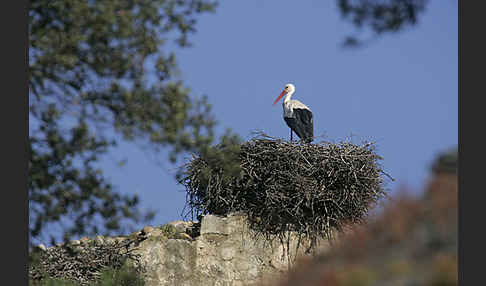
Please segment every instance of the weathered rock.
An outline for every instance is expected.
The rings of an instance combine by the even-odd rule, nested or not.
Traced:
[[[99,246],[104,244],[104,237],[99,235],[97,236],[96,236],[95,240],[95,244]]]
[[[106,239],[104,240],[106,244],[113,244],[115,243],[115,239],[111,237],[106,237],[108,238],[104,238]]]
[[[146,226],[142,229],[141,234],[143,235],[147,235],[154,230],[154,228],[150,226]]]
[[[187,230],[194,224],[193,222],[179,221],[176,221],[168,223],[176,228],[177,233],[186,233]]]
[[[88,244],[90,240],[88,237],[83,237],[80,239],[80,243],[83,244]]]
[[[121,243],[127,238],[123,237],[116,237],[114,238],[116,243]]]
[[[193,238],[183,232],[190,224],[178,221],[168,224],[175,227],[177,232],[173,239],[156,239],[156,237],[142,241],[139,246],[134,252],[141,255],[141,260],[145,265],[147,270],[144,275],[148,286],[176,285],[180,286],[199,285],[223,285],[227,286],[246,285],[256,283],[260,280],[277,276],[288,269],[290,261],[295,258],[297,241],[295,238],[290,241],[290,256],[287,255],[286,243],[282,245],[278,239],[270,243],[262,239],[256,239],[248,228],[246,222],[246,217],[242,215],[232,215],[225,217],[209,215],[202,218],[200,236]],[[305,246],[300,246],[299,255],[303,253]]]
[[[81,244],[80,240],[73,240],[69,242],[69,245],[74,246],[80,245]]]
[[[189,235],[185,233],[177,233],[176,236],[177,239],[185,239],[191,241],[193,241],[193,238]]]

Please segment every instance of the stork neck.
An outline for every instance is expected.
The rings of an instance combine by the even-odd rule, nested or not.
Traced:
[[[290,100],[292,95],[293,95],[294,91],[291,91],[287,93],[284,99],[284,103],[286,103]]]

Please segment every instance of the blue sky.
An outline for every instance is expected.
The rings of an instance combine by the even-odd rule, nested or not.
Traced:
[[[296,85],[295,97],[309,106],[314,114],[314,131],[316,136],[323,135],[324,140],[335,142],[353,135],[356,141],[369,140],[376,142],[377,151],[384,159],[381,163],[386,172],[397,180],[386,185],[392,192],[404,185],[419,190],[426,182],[429,166],[437,153],[457,145],[458,137],[458,38],[457,1],[432,0],[417,26],[395,35],[386,35],[363,49],[343,49],[340,44],[346,35],[357,32],[352,26],[341,18],[334,1],[282,1],[247,0],[243,1],[223,1],[214,13],[199,17],[196,33],[191,37],[193,48],[176,50],[181,78],[196,96],[207,95],[219,123],[217,129],[219,136],[227,126],[247,140],[253,130],[261,130],[274,137],[288,138],[289,130],[282,118],[282,106],[271,104],[287,82]],[[171,165],[164,153],[158,154],[143,150],[135,144],[121,143],[99,164],[120,193],[139,194],[142,206],[156,210],[157,214],[152,224],[157,225],[180,219],[185,200],[184,188],[173,179],[178,165]],[[120,168],[118,162],[126,158],[127,164]]]

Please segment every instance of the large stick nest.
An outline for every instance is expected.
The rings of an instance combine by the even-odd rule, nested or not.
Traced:
[[[374,152],[374,143],[365,143],[358,145],[345,141],[336,144],[328,142],[306,144],[290,142],[261,135],[236,146],[218,146],[213,153],[193,157],[185,167],[181,182],[185,186],[187,193],[187,202],[192,214],[202,215],[207,214],[226,215],[232,212],[245,212],[248,216],[250,226],[261,233],[268,235],[280,235],[293,231],[312,239],[331,238],[333,229],[341,230],[345,225],[363,221],[370,208],[381,198],[386,195],[383,186],[383,171],[377,161],[383,159]]]

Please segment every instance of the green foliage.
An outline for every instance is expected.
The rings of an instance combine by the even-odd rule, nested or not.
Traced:
[[[177,232],[175,226],[170,224],[165,224],[167,225],[162,225],[160,228],[165,236],[168,238],[174,238]]]
[[[220,174],[220,182],[222,185],[226,185],[235,178],[242,178],[239,155],[240,157],[241,144],[241,140],[237,135],[233,135],[228,131],[222,138],[220,144],[208,148],[201,152],[201,157],[207,164],[200,170],[202,175],[203,180],[207,181],[211,180],[212,172],[217,169]]]
[[[207,98],[191,98],[188,90],[176,76],[177,70],[175,55],[167,49],[167,41],[173,39],[179,47],[189,46],[188,35],[195,31],[196,15],[214,10],[216,2],[208,0],[180,1],[175,0],[133,1],[108,0],[104,1],[39,0],[31,2],[29,9],[29,152],[29,228],[31,238],[43,238],[47,228],[54,223],[63,228],[65,241],[74,235],[91,235],[103,231],[107,234],[133,230],[128,222],[148,222],[154,213],[138,211],[138,197],[119,195],[96,164],[103,155],[120,140],[143,142],[157,150],[163,147],[170,149],[170,161],[175,162],[179,153],[197,152],[212,142],[214,121]],[[119,137],[105,131],[116,131]],[[51,244],[56,239],[51,236]]]
[[[34,249],[34,251],[30,251],[28,254],[29,279],[29,285],[36,286],[50,285],[47,283],[53,284],[57,283],[58,284],[65,283],[67,281],[61,281],[58,279],[54,279],[47,277],[49,276],[47,272],[42,268],[41,264],[41,260],[42,258],[40,253],[40,249]],[[35,276],[33,277],[30,272],[30,269],[41,269],[39,276]]]
[[[386,33],[394,33],[402,30],[409,26],[415,25],[418,21],[418,17],[425,9],[428,0],[341,0],[337,0],[338,7],[343,18],[350,21],[357,29],[369,28],[376,37]],[[353,36],[349,36],[344,40],[344,45],[348,47],[355,47],[364,44],[363,40]]]
[[[141,286],[145,285],[145,281],[136,270],[132,267],[128,266],[125,266],[120,269],[107,269],[101,273],[101,276],[96,286]]]
[[[77,283],[67,280],[52,278],[49,277],[40,281],[29,280],[29,285],[34,286],[80,286]]]
[[[457,146],[456,146],[438,155],[438,157],[434,162],[431,167],[432,171],[436,173],[442,173],[457,174],[457,168],[458,150]]]

